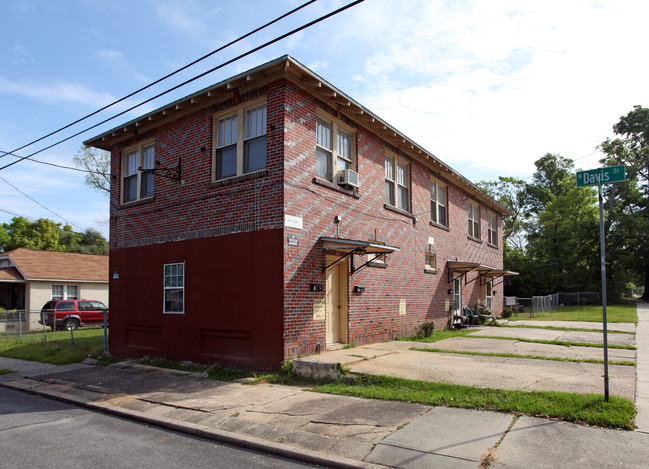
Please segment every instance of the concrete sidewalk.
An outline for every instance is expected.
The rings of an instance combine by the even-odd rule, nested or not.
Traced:
[[[13,389],[29,392],[171,429],[330,467],[388,467],[421,468],[425,467],[476,468],[487,458],[496,458],[496,467],[608,467],[617,465],[628,468],[644,467],[649,454],[649,434],[592,428],[568,423],[489,412],[317,394],[305,391],[299,387],[262,384],[253,386],[240,383],[225,383],[202,379],[198,375],[130,364],[106,367],[79,364],[62,367],[35,366],[31,363],[0,357],[0,368],[15,369],[17,373],[0,376],[0,385]]]
[[[600,429],[558,421],[499,413],[311,393],[299,387],[264,384],[226,383],[203,379],[197,374],[158,369],[126,362],[107,367],[78,364],[59,367],[0,357],[0,367],[17,371],[0,377],[0,386],[33,393],[171,429],[330,467],[476,468],[490,460],[493,467],[522,468],[539,468],[564,466],[590,468],[609,467],[642,468],[649,458],[649,377],[649,306],[642,302],[638,307],[639,324],[637,329],[638,367],[611,366],[611,394],[624,395],[619,382],[637,383],[636,403],[638,411],[636,432]],[[450,381],[450,370],[466,381],[476,375],[496,375],[500,389],[513,381],[522,387],[531,388],[521,376],[531,376],[537,384],[560,380],[557,376],[543,377],[545,360],[476,356],[410,351],[410,342],[393,342],[330,352],[309,359],[323,359],[348,363],[355,372],[368,365],[376,373],[402,375],[412,372],[432,377],[431,368],[440,367],[439,381]],[[539,353],[555,354],[561,348],[547,349],[544,344],[526,344],[515,341],[466,337],[463,342],[429,344],[438,347],[477,349],[499,346]],[[569,380],[570,374],[585,370],[592,374],[597,393],[602,393],[602,365],[569,362],[561,379]],[[584,358],[590,352],[581,347],[570,347],[570,353]],[[633,351],[617,350],[620,358],[633,359]]]

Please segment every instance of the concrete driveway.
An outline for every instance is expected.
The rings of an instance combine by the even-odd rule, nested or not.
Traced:
[[[602,343],[602,334],[595,332],[571,331],[559,331],[535,328],[482,327],[465,337],[456,337],[429,344],[414,342],[396,341],[325,352],[319,355],[309,356],[305,360],[346,363],[353,372],[377,374],[414,379],[493,388],[573,392],[602,394],[604,390],[604,364],[562,361],[531,358],[498,357],[410,350],[414,347],[442,349],[446,351],[512,354],[548,358],[554,357],[580,360],[603,359],[603,348],[554,345],[516,341],[511,339],[528,339],[555,340],[584,343]],[[609,379],[610,393],[634,401],[635,395],[636,370],[634,366],[609,364]],[[609,349],[609,361],[636,361],[636,350]],[[608,333],[608,344],[633,345],[636,341],[633,333]],[[542,322],[536,321],[536,325],[543,326]],[[481,337],[503,337],[498,339]],[[565,323],[563,327],[572,327]]]

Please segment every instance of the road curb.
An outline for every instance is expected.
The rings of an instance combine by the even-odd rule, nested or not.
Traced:
[[[381,469],[389,467],[351,459],[328,453],[324,455],[318,452],[274,442],[242,434],[218,430],[187,422],[180,423],[176,421],[162,417],[152,418],[137,411],[123,409],[99,403],[94,403],[59,392],[39,390],[7,381],[0,381],[0,387],[46,398],[146,424],[235,446],[322,466],[343,469],[356,469],[360,468],[373,469]]]

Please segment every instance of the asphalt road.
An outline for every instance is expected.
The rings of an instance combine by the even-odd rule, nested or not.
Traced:
[[[317,467],[211,441],[180,434],[105,415],[47,399],[0,388],[0,468],[111,468],[150,468],[154,469],[179,468],[266,468],[273,467],[290,468]]]

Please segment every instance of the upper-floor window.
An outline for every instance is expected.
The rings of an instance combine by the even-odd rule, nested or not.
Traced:
[[[333,119],[319,116],[316,119],[316,175],[321,178],[333,182],[337,182],[336,177],[338,173],[347,169],[355,169],[355,132],[346,126]]]
[[[436,181],[431,181],[430,187],[431,209],[431,221],[440,225],[448,226],[447,189],[445,185]]]
[[[498,234],[497,221],[498,219],[495,213],[490,211],[488,214],[488,243],[498,247]]]
[[[473,238],[480,239],[480,213],[479,206],[473,202],[469,202],[468,207],[468,235]]]
[[[154,142],[148,141],[126,149],[123,153],[122,201],[124,203],[146,198],[154,196],[154,174],[139,170],[155,169],[155,146]]]
[[[266,168],[266,157],[267,153],[266,142],[267,114],[266,104],[257,104],[246,107],[244,106],[228,114],[217,117],[215,121],[215,153],[213,165],[213,172],[215,180],[238,176]]]
[[[408,211],[410,207],[409,202],[410,197],[409,164],[392,154],[385,154],[385,185],[386,203],[403,210]]]

